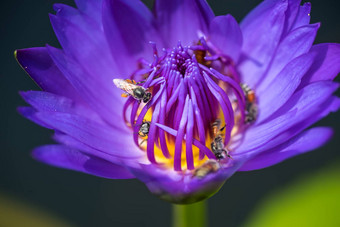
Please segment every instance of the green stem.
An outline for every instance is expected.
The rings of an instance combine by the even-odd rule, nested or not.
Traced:
[[[207,226],[206,211],[205,201],[201,202],[200,202],[188,205],[173,205],[173,227],[193,227],[191,226],[199,227],[203,227]]]

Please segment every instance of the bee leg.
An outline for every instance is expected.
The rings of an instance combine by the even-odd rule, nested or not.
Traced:
[[[143,132],[138,132],[138,135],[141,137],[146,137],[146,134],[142,133]]]
[[[222,154],[223,153],[216,153],[215,156],[218,160],[220,160],[224,158]]]
[[[122,93],[121,96],[122,97],[126,98],[129,97],[129,94],[125,93]]]
[[[223,149],[223,150],[228,158],[233,159],[231,155],[229,155],[229,152],[225,149]]]
[[[145,134],[144,134],[139,131],[138,132],[134,132],[134,134],[137,134],[141,137],[145,137]]]
[[[226,128],[226,124],[219,130],[222,131]]]
[[[145,83],[145,80],[138,82],[136,82],[136,86],[137,85]]]
[[[131,79],[133,80],[129,79],[126,79],[125,81],[132,84],[136,84],[135,80]]]
[[[144,141],[143,139],[139,145],[140,146],[146,141],[148,140],[146,139],[144,139]]]

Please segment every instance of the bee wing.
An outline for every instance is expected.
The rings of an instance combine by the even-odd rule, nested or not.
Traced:
[[[123,84],[126,83],[124,80],[120,79],[113,79],[113,82],[117,88],[122,89],[123,88]]]
[[[117,88],[118,88],[133,96],[133,90],[138,87],[138,86],[128,82],[126,80],[120,79],[113,79],[113,82]]]

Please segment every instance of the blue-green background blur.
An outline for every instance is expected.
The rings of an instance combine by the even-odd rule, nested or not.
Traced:
[[[171,227],[171,205],[151,195],[144,185],[136,180],[110,180],[48,166],[33,160],[30,156],[30,151],[35,147],[52,142],[51,138],[52,132],[36,125],[20,116],[16,111],[16,106],[25,105],[18,94],[18,90],[38,90],[37,86],[18,65],[13,56],[13,50],[38,46],[43,46],[47,43],[53,46],[59,46],[48,19],[48,13],[53,13],[52,4],[58,2],[74,5],[71,0],[9,0],[1,2],[0,25],[0,90],[1,94],[0,131],[0,226],[156,226]],[[322,226],[340,226],[340,166],[340,156],[339,152],[340,140],[340,132],[339,113],[335,113],[318,123],[318,125],[332,126],[335,130],[334,138],[325,147],[291,159],[275,166],[258,171],[237,173],[229,179],[220,191],[208,200],[208,207],[209,226]],[[332,0],[312,0],[312,22],[323,22],[315,42],[340,42],[340,1]],[[208,0],[217,15],[230,13],[239,21],[254,7],[261,1],[258,0]],[[146,1],[150,6],[152,1]]]

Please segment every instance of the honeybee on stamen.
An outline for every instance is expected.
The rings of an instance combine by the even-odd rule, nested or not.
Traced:
[[[197,62],[208,67],[210,67],[212,62],[211,61],[207,61],[205,58],[207,55],[207,51],[205,50],[195,50],[194,52]]]
[[[150,126],[150,122],[148,121],[143,120],[143,122],[140,126],[138,133],[139,136],[143,138],[143,137],[147,137],[149,132]],[[146,140],[147,142],[147,139],[143,139],[140,143],[139,145],[141,146]]]
[[[228,153],[228,152],[225,148],[223,139],[222,134],[223,136],[222,132],[225,128],[227,126],[222,126],[224,127],[220,128],[221,124],[221,120],[220,119],[216,119],[212,124],[211,126],[212,132],[213,141],[211,143],[211,149],[215,155],[218,160],[224,159],[226,157],[232,158],[231,157]]]
[[[203,49],[196,49],[198,50],[194,50],[194,54],[196,59],[198,63],[204,65],[208,67],[210,67],[212,62],[210,61],[208,61],[204,58],[208,55],[208,51]],[[198,46],[202,46],[202,43],[200,42],[197,43]]]
[[[150,127],[150,122],[148,121],[143,121],[143,123],[142,123],[138,132],[139,136],[144,137],[146,137],[148,135]]]
[[[248,85],[244,84],[241,83],[241,87],[244,93],[246,100],[246,109],[245,107],[246,114],[245,119],[245,123],[250,123],[256,120],[258,112],[255,93]]]
[[[146,103],[150,100],[152,96],[150,92],[148,92],[148,89],[138,85],[137,84],[134,80],[126,79],[127,80],[119,79],[113,79],[113,83],[114,83],[116,87],[127,93],[122,93],[122,97],[126,97],[131,96],[135,99],[139,101],[139,102],[142,101],[145,103]]]

